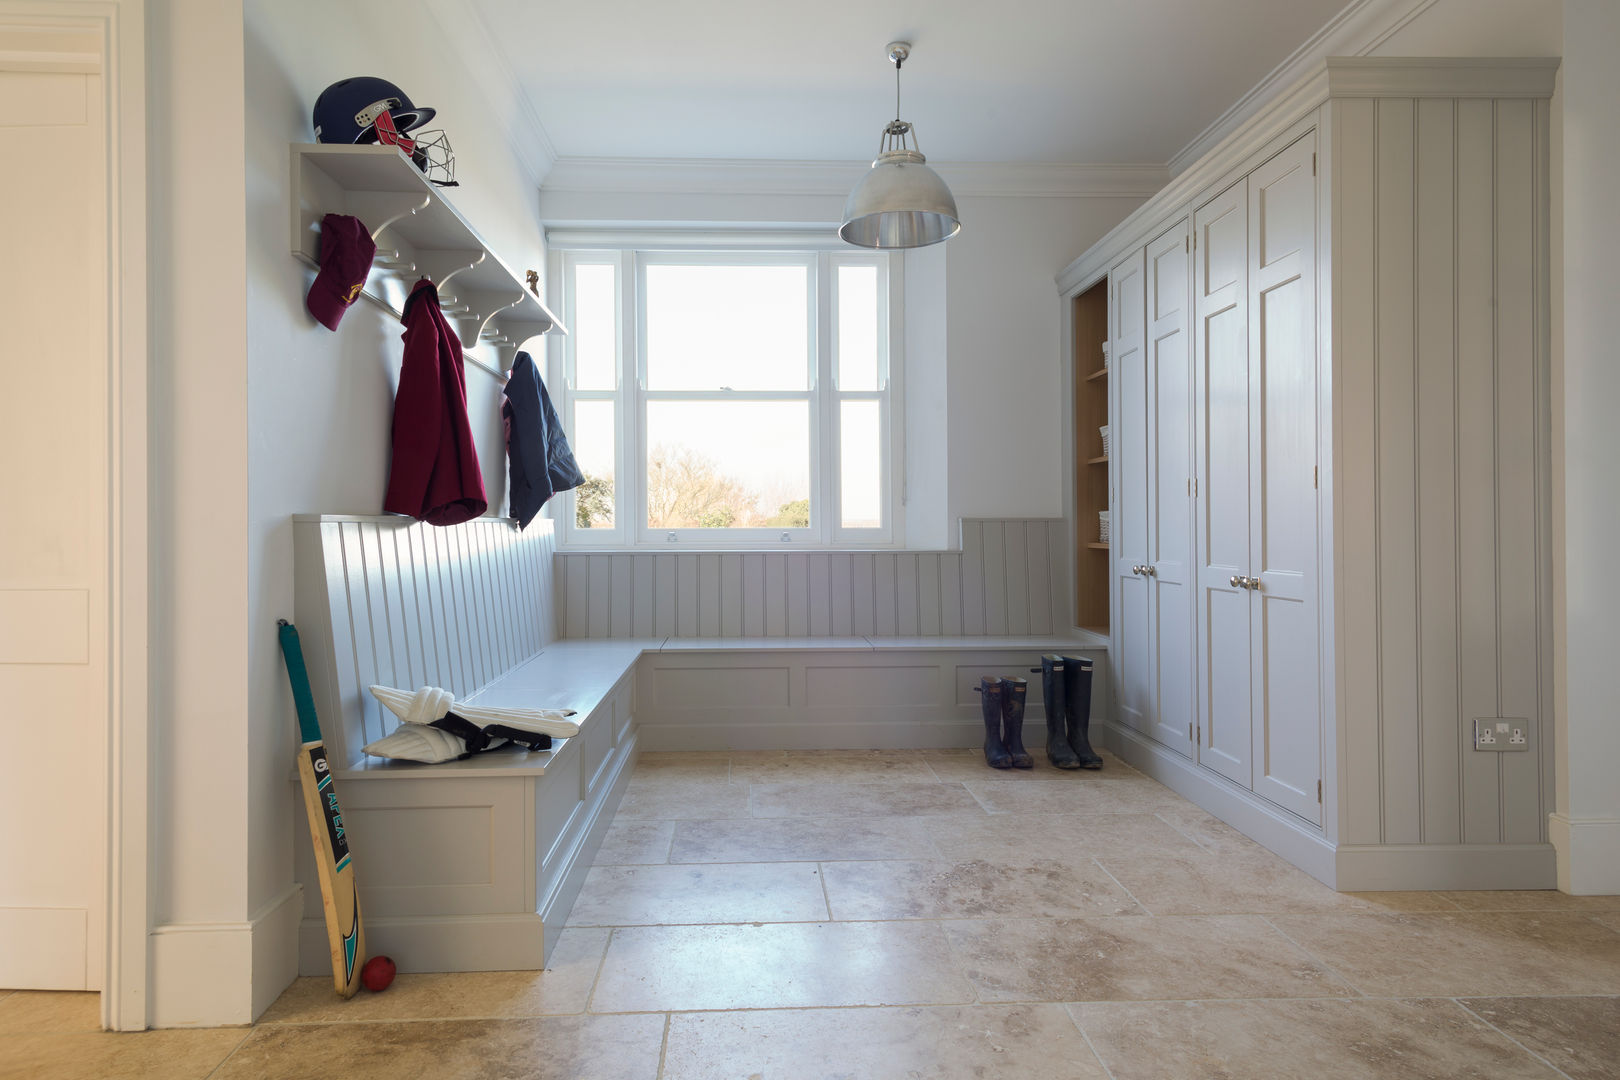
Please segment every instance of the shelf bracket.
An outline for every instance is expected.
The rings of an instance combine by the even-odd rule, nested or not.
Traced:
[[[370,231],[371,236],[374,241],[391,225],[428,207],[432,199],[427,193],[410,193],[379,191],[353,191],[346,194],[345,205],[348,213],[362,221]]]
[[[472,348],[478,345],[492,319],[499,313],[522,302],[524,293],[520,290],[515,293],[486,290],[474,291],[470,290],[447,296],[441,293],[441,300],[455,307],[467,310],[451,315],[464,348]]]
[[[533,337],[541,336],[552,330],[555,324],[541,319],[509,317],[500,320],[500,329],[513,342],[515,347],[520,348]]]
[[[442,291],[455,275],[482,263],[486,256],[486,251],[473,249],[419,250],[417,256],[417,265],[422,275],[431,281]]]

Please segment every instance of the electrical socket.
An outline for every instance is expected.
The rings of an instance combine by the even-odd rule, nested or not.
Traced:
[[[1474,719],[1474,749],[1481,751],[1504,752],[1522,752],[1529,750],[1530,726],[1526,718],[1485,717]]]

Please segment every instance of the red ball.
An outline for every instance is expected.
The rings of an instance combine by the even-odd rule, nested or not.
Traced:
[[[368,960],[363,967],[361,973],[361,981],[368,990],[375,992],[381,992],[390,986],[396,974],[396,965],[389,957],[379,955]]]

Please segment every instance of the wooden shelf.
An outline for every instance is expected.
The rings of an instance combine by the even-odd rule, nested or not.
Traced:
[[[502,372],[468,360],[499,375],[510,366],[516,352],[528,339],[550,332],[567,333],[566,328],[448,201],[443,191],[429,182],[406,155],[387,145],[294,144],[291,148],[292,198],[291,253],[310,266],[319,266],[321,220],[328,212],[354,215],[374,232],[378,254],[362,294],[397,315],[417,278],[429,277],[438,288],[441,305],[466,350],[485,345],[496,352]]]
[[[1106,378],[1109,370],[1106,366],[1085,377],[1085,381],[1090,382]]]
[[[1086,463],[1090,465],[1106,465],[1109,461],[1109,457],[1105,455],[1089,458]]]
[[[1096,550],[1106,551],[1110,550],[1110,545],[1106,543],[1095,542],[1091,542],[1085,545],[1085,546],[1091,549]]]

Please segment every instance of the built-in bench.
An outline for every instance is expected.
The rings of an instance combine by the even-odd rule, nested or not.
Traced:
[[[1046,651],[1085,655],[1098,661],[1092,712],[1106,712],[1106,639],[1093,633],[1050,634],[1053,612],[1050,582],[1009,564],[976,569],[968,590],[942,588],[941,618],[968,593],[970,619],[999,611],[983,582],[1018,580],[1020,600],[1000,608],[999,634],[782,634],[774,619],[763,637],[650,634],[557,640],[553,530],[543,518],[522,533],[500,518],[437,529],[394,517],[323,516],[295,518],[295,611],[349,829],[372,953],[388,953],[406,972],[543,968],[625,787],[639,749],[966,748],[982,739],[976,686],[981,675],[1023,674]],[[581,733],[542,752],[497,751],[434,766],[369,758],[361,748],[392,730],[398,722],[366,692],[373,683],[405,688],[432,684],[484,704],[574,709]],[[299,844],[298,878],[306,887],[299,970],[318,975],[330,964],[323,917],[308,845]],[[936,581],[960,580],[965,553],[819,556],[835,575],[867,558],[928,567]],[[711,559],[767,581],[773,556],[691,556],[695,585]],[[1039,678],[1034,678],[1028,708],[1035,748],[1042,744]],[[659,556],[619,556],[632,583],[640,559],[656,585]],[[714,596],[716,612],[749,600]],[[804,563],[807,584],[815,579],[815,559]],[[828,620],[839,618],[836,599],[827,601]],[[695,592],[693,612],[711,606]],[[826,625],[807,611],[805,627]],[[1025,548],[1046,556],[1044,540]],[[712,625],[694,612],[693,629]]]

